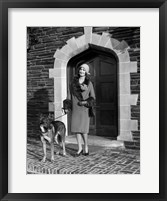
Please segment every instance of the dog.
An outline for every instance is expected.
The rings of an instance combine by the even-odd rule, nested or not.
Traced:
[[[51,151],[51,162],[55,161],[54,160],[54,142],[63,148],[63,156],[65,156],[66,155],[65,142],[66,128],[64,123],[60,121],[54,121],[54,119],[53,115],[49,114],[50,115],[45,115],[41,114],[40,117],[40,126],[39,124],[40,129],[40,133],[41,141],[43,145],[43,150],[44,154],[43,158],[41,162],[45,162],[46,160],[46,142],[49,142]],[[59,154],[59,153],[60,152],[56,153]]]

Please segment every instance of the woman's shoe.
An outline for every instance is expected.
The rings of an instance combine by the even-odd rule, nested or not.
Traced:
[[[89,150],[88,152],[83,154],[84,156],[88,156],[89,154]]]
[[[82,150],[78,153],[76,153],[75,157],[77,157],[83,154],[83,150]]]

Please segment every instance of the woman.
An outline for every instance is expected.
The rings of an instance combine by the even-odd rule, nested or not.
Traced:
[[[76,154],[76,156],[80,156],[82,154],[86,156],[89,155],[88,144],[88,137],[90,120],[91,112],[94,104],[95,96],[94,89],[89,77],[89,67],[87,64],[83,64],[79,67],[78,71],[78,75],[76,75],[73,79],[72,83],[70,85],[67,99],[70,99],[72,104],[71,119],[71,132],[77,135],[76,136],[76,137],[78,145],[78,150]],[[84,150],[83,152],[82,145],[82,138],[84,142]],[[68,112],[67,109],[66,112]]]

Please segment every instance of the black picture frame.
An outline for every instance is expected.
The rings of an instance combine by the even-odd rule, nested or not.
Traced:
[[[19,0],[0,0],[0,35],[0,84],[0,199],[5,201],[6,200],[77,200],[115,200],[162,200],[160,201],[167,200],[167,150],[166,146],[167,142],[167,125],[166,121],[167,107],[166,108],[167,95],[166,91],[167,87],[167,72],[165,68],[167,68],[167,31],[167,0],[88,0]],[[59,193],[49,194],[46,193],[42,194],[37,193],[33,194],[8,193],[8,111],[8,82],[11,80],[8,80],[8,8],[159,8],[159,42],[160,46],[159,53],[159,127],[159,138],[160,146],[159,155],[160,159],[159,166],[159,193],[125,193],[127,194],[122,193],[118,194],[114,193],[99,194],[77,193],[72,194],[68,193],[63,194]]]

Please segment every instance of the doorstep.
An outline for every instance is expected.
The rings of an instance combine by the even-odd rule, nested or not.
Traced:
[[[125,148],[124,143],[123,141],[114,140],[110,139],[100,136],[89,135],[88,138],[88,145],[91,146],[96,146],[108,148]],[[77,144],[76,137],[75,135],[70,135],[66,137],[66,144]]]

